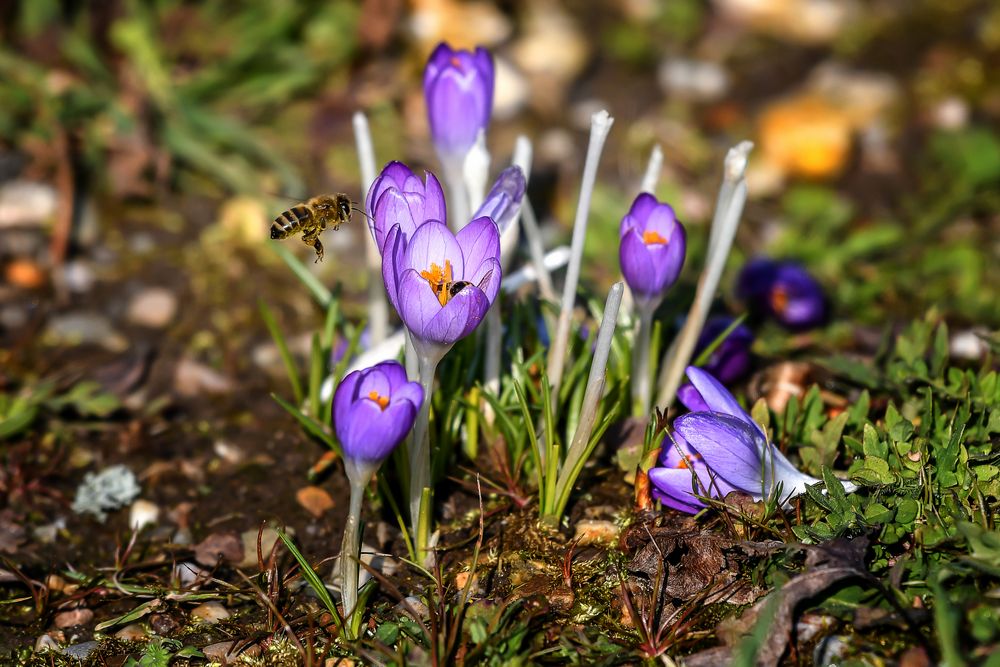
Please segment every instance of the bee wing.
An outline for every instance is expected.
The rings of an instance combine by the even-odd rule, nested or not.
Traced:
[[[493,270],[489,270],[478,283],[477,286],[479,289],[485,291],[485,288],[488,284],[492,276]]]

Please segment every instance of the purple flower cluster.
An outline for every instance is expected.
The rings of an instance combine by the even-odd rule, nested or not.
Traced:
[[[771,317],[790,331],[802,331],[822,325],[828,318],[828,303],[822,287],[806,269],[797,263],[760,258],[750,261],[742,270],[737,281],[737,296],[747,302],[750,312]]]
[[[698,400],[690,404],[682,397],[686,405],[694,411],[674,420],[673,443],[665,442],[658,465],[648,471],[654,496],[667,506],[693,515],[706,505],[699,497],[723,498],[732,491],[740,491],[758,500],[776,491],[780,485],[782,502],[805,492],[805,487],[820,481],[801,472],[775,447],[768,442],[764,432],[743,409],[729,391],[705,370],[689,366],[686,372],[698,395]]]
[[[390,361],[348,374],[337,387],[334,397],[333,408],[335,431],[343,449],[344,457],[360,467],[375,468],[395,449],[412,428],[418,410],[423,400],[423,391],[418,383],[408,381],[404,370],[398,362]]]
[[[743,379],[750,370],[752,361],[751,347],[755,337],[750,329],[742,324],[738,324],[719,344],[701,367],[725,386]],[[707,322],[700,336],[694,352],[696,358],[724,332],[732,325],[733,319],[727,316],[715,316]],[[708,409],[700,401],[700,392],[689,382],[678,388],[678,398],[691,409],[703,410]]]
[[[619,254],[622,273],[639,306],[655,308],[668,288],[676,281],[683,266],[686,249],[686,236],[684,228],[678,221],[671,206],[660,202],[652,195],[644,192],[635,199],[629,212],[622,219],[620,225],[620,245]]]
[[[447,226],[444,194],[436,178],[429,172],[423,182],[403,163],[390,162],[370,188],[367,202],[373,220],[372,231],[382,254],[384,283],[390,300],[418,347],[449,346],[476,328],[496,298],[501,280],[499,229],[495,220],[506,221],[519,204],[524,193],[525,181],[520,169],[512,168],[504,172],[480,209],[482,214],[455,234]]]

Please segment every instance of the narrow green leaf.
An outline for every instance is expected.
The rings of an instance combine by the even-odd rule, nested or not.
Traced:
[[[291,385],[295,402],[300,405],[304,398],[302,387],[294,361],[284,337],[271,311],[263,300],[259,300],[258,304],[263,319],[277,347]]]

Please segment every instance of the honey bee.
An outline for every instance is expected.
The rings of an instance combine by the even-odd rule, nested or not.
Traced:
[[[331,195],[322,195],[311,198],[307,202],[297,204],[276,217],[272,223],[270,233],[271,239],[284,239],[302,232],[302,240],[305,244],[313,247],[316,253],[316,263],[324,258],[324,250],[318,236],[329,226],[336,231],[342,225],[351,221],[352,211],[360,211],[346,194],[338,193]]]
[[[465,288],[474,284],[464,280],[462,281],[446,281],[432,282],[431,287],[440,304],[444,307],[451,298],[455,297]],[[489,270],[476,286],[483,290],[489,282],[493,272]]]

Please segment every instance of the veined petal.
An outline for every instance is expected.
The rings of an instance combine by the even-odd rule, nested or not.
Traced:
[[[704,462],[714,473],[733,486],[746,492],[760,494],[764,483],[759,454],[758,440],[762,438],[760,432],[739,419],[726,414],[697,412],[684,415],[675,419],[674,428],[694,450],[700,454]]]
[[[454,237],[461,248],[465,266],[465,270],[461,275],[463,280],[471,280],[470,276],[488,259],[499,260],[500,252],[500,246],[499,231],[494,221],[488,217],[480,217],[472,221],[458,232]]]
[[[745,422],[759,432],[759,427],[739,404],[730,392],[710,374],[702,369],[690,365],[686,370],[687,376],[711,411],[735,417]]]
[[[623,275],[633,293],[648,296],[658,295],[662,290],[662,286],[657,284],[657,270],[648,248],[643,242],[637,231],[633,230],[625,235],[621,240],[619,252],[620,264]]]
[[[420,338],[426,338],[425,332],[430,322],[442,309],[438,298],[433,291],[427,280],[423,278],[414,269],[406,269],[401,273],[399,287],[399,304],[397,311],[407,328],[413,336]]]
[[[387,234],[382,251],[382,272],[384,284],[389,300],[397,312],[401,314],[398,298],[398,292],[401,269],[406,246],[402,233],[398,225],[392,227]]]
[[[468,286],[455,295],[433,318],[424,329],[422,337],[438,344],[451,344],[472,332],[482,320],[491,305],[486,296],[478,287]]]
[[[451,265],[454,279],[464,275],[464,257],[462,249],[451,230],[441,221],[427,221],[420,225],[408,240],[401,266],[406,269],[413,269],[418,273],[429,270],[433,263],[443,270],[447,261]]]
[[[417,409],[407,401],[392,405],[383,410],[372,401],[362,400],[355,404],[349,421],[347,437],[341,441],[344,448],[345,457],[366,461],[383,461],[406,435],[412,426]]]
[[[344,377],[338,385],[334,394],[333,413],[335,430],[339,440],[344,440],[341,431],[346,425],[340,422],[348,416],[351,407],[357,396],[357,387],[362,375],[362,371],[355,371]]]
[[[469,264],[466,268],[467,275],[466,280],[483,291],[490,304],[494,302],[499,292],[502,279],[502,264],[497,260],[492,258],[488,258],[469,275]]]
[[[391,385],[388,377],[377,367],[372,367],[368,372],[361,380],[357,388],[357,396],[359,400],[368,397],[372,391],[382,397],[387,397],[391,395]]]

